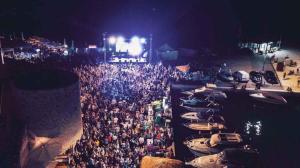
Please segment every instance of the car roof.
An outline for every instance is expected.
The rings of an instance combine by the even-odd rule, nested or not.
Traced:
[[[262,73],[257,71],[252,71],[248,74],[253,75],[262,75]]]
[[[239,71],[238,72],[244,75],[250,75],[245,71],[241,71],[243,70]]]

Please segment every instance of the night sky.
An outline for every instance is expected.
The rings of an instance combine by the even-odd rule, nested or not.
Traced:
[[[294,2],[271,0],[150,0],[51,0],[3,0],[0,6],[0,18],[1,22],[0,33],[20,32],[22,31],[27,35],[36,34],[54,40],[61,41],[64,37],[69,40],[74,39],[76,44],[93,43],[100,43],[101,36],[102,32],[117,33],[121,33],[125,35],[147,35],[153,32],[155,43],[159,45],[166,42],[176,47],[198,48],[202,46],[213,47],[235,43],[239,39],[250,40],[279,39],[281,35],[284,41],[291,42],[299,42],[300,36],[299,16],[298,5]]]

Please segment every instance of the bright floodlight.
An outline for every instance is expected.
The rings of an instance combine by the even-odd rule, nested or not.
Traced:
[[[139,43],[140,41],[139,37],[135,36],[133,38],[132,36],[131,42],[134,43]]]
[[[109,43],[111,44],[115,44],[116,42],[116,38],[112,36],[112,37],[109,38]]]
[[[132,41],[129,45],[128,51],[130,55],[134,56],[138,56],[142,53],[143,49],[142,45],[138,42],[136,42]]]
[[[63,55],[66,56],[68,55],[68,50],[64,50]]]
[[[122,43],[126,40],[121,36],[119,36],[117,39],[117,43]]]
[[[145,38],[141,38],[140,41],[140,43],[145,44],[146,43],[146,39]]]
[[[116,51],[119,52],[127,52],[129,49],[129,43],[123,42],[117,42],[116,45]]]

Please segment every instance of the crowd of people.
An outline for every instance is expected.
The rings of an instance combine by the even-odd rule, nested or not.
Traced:
[[[70,167],[97,167],[101,168],[138,167],[143,156],[147,155],[173,158],[173,151],[171,147],[173,142],[173,136],[172,129],[166,121],[171,119],[171,113],[169,108],[154,108],[153,102],[168,99],[170,90],[170,80],[177,80],[181,78],[180,72],[173,67],[166,67],[161,64],[100,64],[98,65],[85,65],[75,68],[74,71],[79,75],[81,84],[81,100],[83,127],[83,135],[72,150],[68,154]]]

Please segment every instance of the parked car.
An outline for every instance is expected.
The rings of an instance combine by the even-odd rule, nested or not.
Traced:
[[[233,73],[233,77],[235,81],[243,83],[245,82],[246,84],[248,82],[250,78],[248,73],[244,71],[237,71]]]
[[[256,71],[252,71],[249,73],[251,81],[257,84],[260,83],[262,83],[262,74],[259,72]]]
[[[217,76],[221,81],[228,82],[232,82],[234,79],[231,73],[226,71],[221,71],[223,72],[219,72]]]
[[[273,84],[278,84],[279,83],[276,76],[275,77],[275,73],[272,71],[265,71],[264,76],[265,79],[268,83]]]

